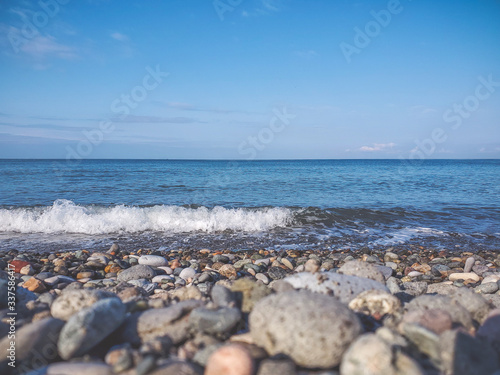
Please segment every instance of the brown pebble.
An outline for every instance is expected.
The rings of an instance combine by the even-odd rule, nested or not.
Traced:
[[[218,349],[209,357],[204,374],[207,375],[253,375],[254,367],[253,361],[248,351],[240,345],[236,344],[229,344]]]
[[[229,264],[224,264],[226,265],[221,266],[218,271],[223,276],[229,278],[227,279],[236,278],[237,274],[236,270],[234,266]]]
[[[304,267],[306,272],[315,273],[319,271],[320,267],[320,262],[316,259],[310,259],[305,263]]]
[[[33,277],[23,283],[23,287],[27,289],[32,292],[38,293],[42,293],[46,291],[47,289],[43,282]]]

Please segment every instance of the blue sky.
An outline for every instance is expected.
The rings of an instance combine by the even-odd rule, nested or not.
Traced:
[[[139,1],[61,0],[7,0],[0,3],[0,158],[172,158],[211,159],[334,158],[500,158],[500,0],[438,2],[429,0],[352,1],[260,0],[143,0]]]

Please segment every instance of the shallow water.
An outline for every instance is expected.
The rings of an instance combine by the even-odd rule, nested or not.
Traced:
[[[410,243],[441,248],[500,249],[500,160],[431,160],[411,163],[397,160],[355,160],[241,161],[97,160],[74,162],[43,160],[0,160],[0,250],[15,248],[21,250],[101,248],[116,240],[130,247],[151,247],[156,248],[199,247],[241,249],[246,248],[357,248],[363,246],[387,246]]]

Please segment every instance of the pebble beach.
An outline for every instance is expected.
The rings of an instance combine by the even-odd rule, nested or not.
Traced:
[[[0,364],[1,374],[62,374],[249,375],[452,374],[500,374],[500,253],[491,251],[477,252],[437,250],[412,245],[379,249],[362,248],[356,251],[273,250],[221,251],[206,249],[184,249],[155,251],[147,249],[123,250],[117,242],[108,249],[50,253],[6,251],[0,254],[0,350],[7,354],[15,341],[15,366],[3,355]],[[15,283],[15,340],[10,337],[13,329],[10,320],[7,288],[12,279]]]

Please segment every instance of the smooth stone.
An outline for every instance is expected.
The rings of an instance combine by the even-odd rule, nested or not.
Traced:
[[[48,278],[52,277],[55,275],[51,272],[41,272],[36,275],[36,278],[42,281],[44,281]]]
[[[448,277],[450,281],[467,280],[472,280],[475,282],[476,282],[480,281],[480,277],[476,274],[472,272],[467,273],[463,272],[465,273],[453,273],[448,276]]]
[[[187,281],[195,276],[196,272],[197,271],[192,268],[188,267],[189,268],[183,268],[179,275],[180,278]]]
[[[144,265],[136,265],[131,267],[120,272],[117,277],[118,281],[125,282],[132,280],[143,279],[151,279],[155,276],[155,272],[150,266]]]
[[[498,283],[496,282],[488,282],[490,283],[485,283],[478,286],[474,289],[476,293],[485,294],[492,294],[496,293],[499,289]]]
[[[82,289],[78,290],[64,290],[54,301],[51,306],[51,315],[56,318],[67,321],[72,316],[84,308],[90,307],[91,306],[98,301],[106,298],[115,297],[117,296],[113,293],[99,290],[91,290]]]
[[[151,372],[147,372],[147,375],[202,375],[204,374],[202,369],[192,363],[179,361],[174,361],[166,365],[161,366]]]
[[[201,273],[198,279],[197,279],[199,283],[204,283],[212,279],[211,274],[207,272],[202,272],[204,273]]]
[[[423,273],[418,271],[413,271],[409,272],[407,276],[412,278],[417,277],[423,275]]]
[[[482,284],[484,284],[492,282],[496,282],[500,281],[500,274],[496,275],[489,275],[484,278],[481,283]]]
[[[126,316],[126,308],[119,298],[107,298],[97,302],[90,307],[81,310],[69,319],[61,331],[58,342],[58,350],[61,357],[66,360],[74,357],[78,357],[85,354],[104,339],[122,324]]]
[[[189,317],[189,322],[192,328],[196,331],[214,335],[221,334],[225,334],[229,332],[237,325],[241,318],[240,310],[236,308],[223,307],[213,310],[202,307],[193,309]]]
[[[294,265],[291,260],[290,260],[286,258],[282,258],[281,261],[282,264],[290,270],[292,270],[294,269]]]
[[[110,247],[108,251],[108,253],[115,253],[119,252],[120,248],[119,244],[115,242],[116,243],[113,243]]]
[[[153,267],[157,267],[168,266],[168,260],[161,256],[153,255],[142,255],[138,260],[139,265],[145,265]]]
[[[468,257],[466,261],[464,267],[464,271],[465,273],[469,273],[472,269],[475,263],[475,258],[473,257]]]
[[[19,273],[23,275],[27,275],[31,276],[35,274],[35,270],[31,264],[28,264],[20,269]]]
[[[297,375],[296,368],[294,362],[288,359],[263,359],[260,363],[257,375]]]
[[[344,305],[332,297],[308,291],[290,291],[270,295],[257,302],[249,317],[250,331],[252,337],[257,345],[265,349],[271,356],[281,353],[287,355],[298,365],[309,368],[328,368],[336,366],[340,363],[342,355],[349,345],[363,330],[358,317]]]
[[[216,255],[214,255],[212,259],[214,263],[218,262],[226,264],[230,261],[228,260],[230,260],[228,256],[220,254]]]
[[[15,340],[16,354],[16,365],[20,373],[26,372],[40,366],[41,363],[47,364],[57,359],[57,343],[60,331],[63,328],[64,322],[58,319],[51,318],[47,318],[23,326],[17,329]],[[6,335],[0,342],[0,348],[2,355],[0,359],[0,373],[4,374],[8,374],[11,368],[6,364],[10,361],[6,357],[9,350],[11,339]]]
[[[58,275],[44,279],[44,283],[50,286],[54,286],[60,283],[70,283],[76,281],[76,280],[70,277],[61,275]]]
[[[233,264],[234,267],[239,270],[239,269],[243,268],[245,264],[251,264],[252,262],[252,260],[250,259],[243,259],[239,260]]]
[[[317,259],[308,259],[304,265],[304,271],[306,272],[315,273],[319,271],[320,269],[321,264],[319,260]]]
[[[441,276],[445,273],[450,270],[450,267],[447,266],[442,264],[436,264],[431,267],[431,273],[436,276],[440,277]]]
[[[45,375],[112,375],[114,374],[111,367],[107,365],[102,363],[76,362],[62,362],[60,363],[56,363],[49,366],[46,371]]]
[[[395,268],[390,267],[386,265],[385,266],[379,265],[374,266],[383,274],[385,280],[392,276],[393,272],[393,270],[397,269],[397,264]]]
[[[269,283],[269,279],[265,274],[261,273],[257,273],[255,276],[256,280],[262,281],[265,285],[268,285]]]
[[[388,251],[384,253],[384,261],[387,262],[391,262],[399,259],[399,255],[398,255],[395,253]]]
[[[219,285],[214,285],[210,293],[213,301],[216,307],[234,307],[236,304],[236,297],[233,292],[229,289],[223,286]]]
[[[389,292],[388,288],[384,285],[374,280],[362,277],[341,274],[333,272],[321,272],[314,274],[303,272],[288,276],[283,281],[291,285],[296,289],[304,289],[323,294],[332,294],[338,298],[342,302],[347,304],[359,294],[364,291],[374,289]]]
[[[171,275],[175,272],[174,271],[171,267],[166,267],[167,266],[163,267],[158,267],[156,268],[163,270],[167,275]]]
[[[398,264],[393,262],[392,262],[388,261],[390,262],[385,262],[385,266],[392,269],[394,271],[396,271],[398,267]]]
[[[421,375],[425,375],[425,372],[416,361],[406,355],[398,350],[393,350],[390,345],[381,338],[374,334],[369,333],[361,336],[353,343],[345,353],[340,364],[340,375]]]
[[[400,280],[394,277],[389,277],[386,282],[386,286],[392,294],[396,294],[402,292],[401,285],[402,284]]]
[[[365,262],[357,260],[353,260],[345,263],[339,268],[338,272],[341,274],[362,277],[374,280],[379,282],[384,283],[386,279],[380,270],[375,265]],[[391,272],[392,275],[392,269]]]
[[[161,284],[163,282],[173,281],[175,280],[174,277],[173,277],[169,275],[158,275],[154,277],[153,276],[152,281],[153,283],[157,283]]]
[[[405,306],[408,312],[409,311],[421,309],[422,310],[439,309],[448,311],[454,323],[459,323],[467,329],[473,329],[471,314],[465,308],[463,305],[447,296],[439,295],[422,295],[414,299]]]
[[[230,344],[221,347],[214,351],[208,360],[205,370],[204,375],[250,375],[254,374],[254,364],[250,352],[242,346],[237,344]]]
[[[167,335],[170,336],[174,343],[178,343],[184,341],[188,334],[189,324],[186,315],[194,309],[204,304],[198,300],[186,300],[165,308],[152,309],[142,312],[134,313],[128,316],[121,330],[122,341],[129,342],[133,345],[139,345],[150,340]]]
[[[268,266],[270,263],[270,259],[268,258],[261,258],[263,259],[258,259],[254,261],[254,264],[257,265],[261,265],[261,264],[265,266]]]
[[[442,367],[443,373],[449,374],[472,375],[477,375],[482,374],[486,375],[495,373],[499,368],[498,357],[493,349],[486,343],[481,340],[476,339],[468,334],[460,330],[450,330],[440,335],[440,356],[442,363]]]
[[[354,299],[350,301],[348,306],[351,310],[373,316],[378,319],[387,314],[394,315],[402,310],[402,305],[399,299],[388,292],[377,290],[368,290],[357,295]]]

